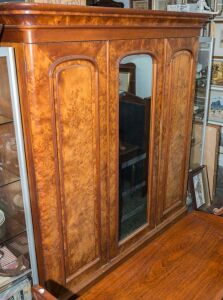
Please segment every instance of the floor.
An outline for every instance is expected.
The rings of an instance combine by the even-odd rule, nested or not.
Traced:
[[[223,299],[223,218],[201,212],[192,212],[179,221],[148,245],[108,275],[79,298],[83,300],[136,300],[140,299],[151,300],[219,300]]]

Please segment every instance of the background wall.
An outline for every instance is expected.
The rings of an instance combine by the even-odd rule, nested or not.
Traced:
[[[149,97],[151,96],[152,88],[152,60],[151,56],[145,54],[142,54],[138,55],[131,55],[124,58],[121,62],[122,63],[128,63],[133,62],[136,66],[136,95],[142,98]]]

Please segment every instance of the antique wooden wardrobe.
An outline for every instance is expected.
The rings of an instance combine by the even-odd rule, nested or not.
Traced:
[[[170,13],[158,11],[141,11],[127,9],[99,8],[36,4],[0,4],[0,22],[4,26],[0,45],[14,47],[15,52],[26,154],[34,230],[40,282],[55,290],[55,282],[76,293],[107,271],[154,236],[186,211],[185,202],[191,129],[192,112],[198,39],[200,30],[207,20],[204,14]],[[137,56],[150,56],[152,63],[152,84],[146,129],[149,137],[144,143],[145,151],[139,152],[139,146],[127,146],[120,150],[121,142],[119,137],[120,117],[119,64],[125,65],[124,57]],[[143,172],[143,189],[139,193],[144,195],[144,221],[126,235],[120,235],[120,199],[124,199],[128,192],[120,194],[120,182],[124,168],[129,169],[124,179],[132,194],[139,186],[136,180]],[[124,94],[123,106],[133,102],[143,106],[142,98]],[[136,159],[143,162],[143,166],[136,165]],[[120,151],[124,162],[120,167]],[[135,198],[128,196],[128,202]]]

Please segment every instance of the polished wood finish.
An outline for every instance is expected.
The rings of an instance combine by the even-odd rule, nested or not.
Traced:
[[[223,252],[223,219],[219,217],[198,212],[194,212],[184,218],[173,226],[147,246],[111,273],[79,298],[85,300],[95,299],[99,300],[150,299],[162,300],[165,299],[188,299],[211,300],[209,299],[221,300],[223,296],[222,280],[223,270],[222,258]]]
[[[8,76],[7,63],[6,58],[1,57],[0,60],[0,67],[1,81],[3,84],[1,85],[0,94],[0,100],[1,104],[0,111],[0,120],[1,124],[4,120],[7,121],[13,120],[12,119],[12,110],[10,100],[10,87],[8,83]]]
[[[2,41],[7,42],[24,42],[28,43],[47,42],[73,41],[76,40],[82,41],[91,40],[112,40],[125,39],[131,36],[131,39],[142,38],[153,38],[178,37],[182,36],[189,37],[199,35],[200,30],[208,18],[206,14],[196,14],[169,12],[140,10],[130,9],[91,7],[42,4],[16,3],[0,4],[0,24],[11,25],[4,28],[2,35]]]
[[[189,153],[191,130],[192,108],[193,108],[192,101],[194,93],[195,52],[198,46],[198,41],[194,38],[190,39],[168,39],[165,44],[166,66],[166,73],[169,75],[165,83],[165,99],[163,99],[162,108],[163,123],[162,130],[161,159],[162,163],[160,166],[159,187],[158,187],[160,199],[158,206],[158,219],[160,223],[171,214],[181,208],[186,210],[185,206],[187,174],[188,167]]]
[[[55,285],[64,286],[73,293],[77,293],[139,248],[185,212],[184,197],[185,197],[191,127],[193,91],[198,42],[197,37],[208,17],[203,14],[169,13],[154,11],[143,11],[109,8],[95,8],[72,6],[17,3],[0,5],[0,22],[4,26],[1,38],[1,45],[14,47],[16,58],[29,183],[40,283],[55,291]],[[148,176],[148,222],[123,241],[118,242],[118,168],[119,138],[118,134],[119,98],[119,66],[121,59],[130,54],[149,54],[153,60],[153,84],[151,100],[151,110]],[[64,294],[59,286],[55,294]]]
[[[99,139],[103,143],[104,134],[103,129],[105,116],[103,114],[104,105],[103,100],[106,95],[106,49],[105,44],[100,42],[93,44],[87,43],[67,43],[61,59],[61,44],[41,45],[41,49],[36,45],[26,47],[27,66],[28,78],[28,85],[33,88],[28,89],[30,100],[29,104],[30,128],[33,136],[32,145],[32,151],[34,162],[36,185],[39,197],[38,201],[41,231],[45,233],[42,237],[43,249],[43,257],[51,267],[45,269],[47,279],[53,278],[57,283],[64,285],[77,284],[81,279],[82,273],[92,272],[106,261],[106,214],[102,214],[106,205],[103,185],[106,184],[104,170],[106,146],[99,149]],[[99,110],[100,112],[100,125],[99,122]],[[101,84],[98,90],[99,80]]]

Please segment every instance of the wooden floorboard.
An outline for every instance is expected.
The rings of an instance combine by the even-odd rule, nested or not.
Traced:
[[[199,212],[195,212],[186,216],[170,228],[148,245],[108,275],[85,293],[78,299],[87,300],[120,300],[124,299],[131,300],[143,299],[148,300],[190,300],[194,299],[199,300],[219,300],[223,299],[223,218]]]

